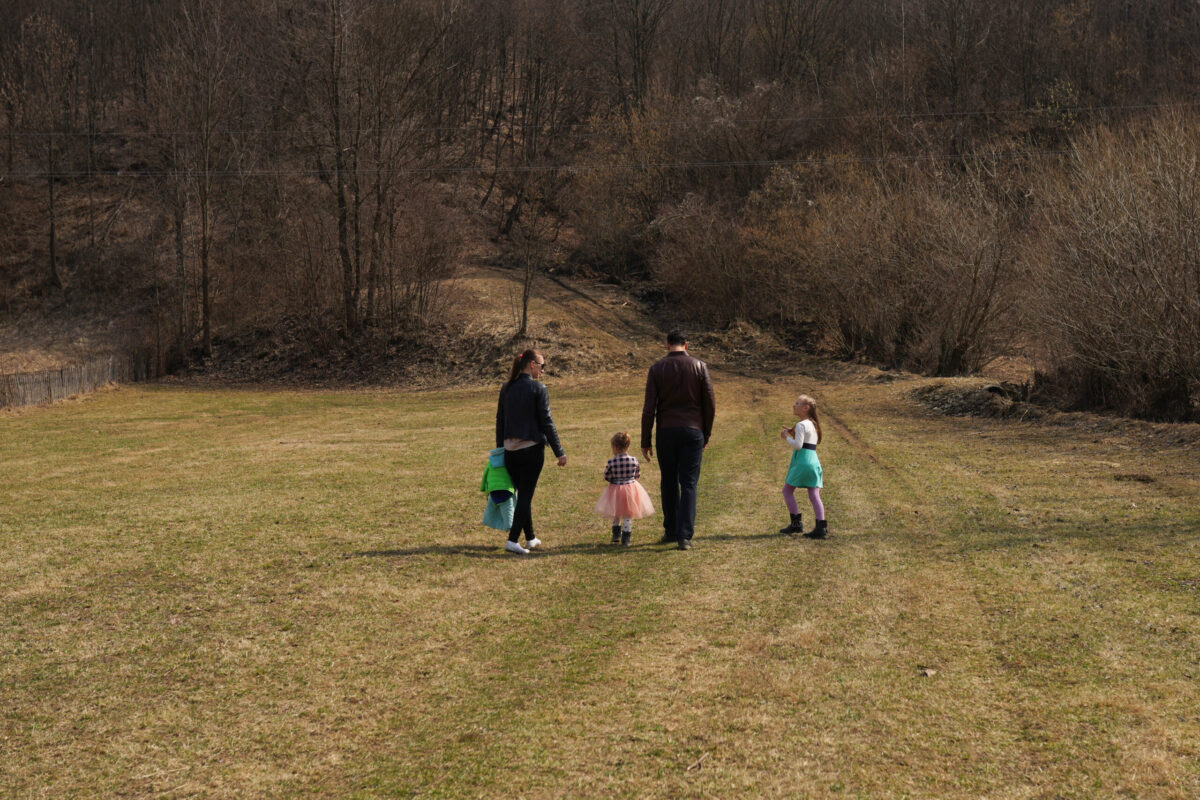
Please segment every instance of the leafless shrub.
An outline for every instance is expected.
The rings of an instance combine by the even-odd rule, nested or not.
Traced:
[[[631,114],[630,119],[609,118],[595,122],[595,143],[604,148],[586,153],[590,167],[579,170],[573,197],[581,240],[578,257],[623,279],[637,272],[657,243],[656,219],[673,215],[687,202],[695,212],[697,197],[708,204],[734,207],[765,180],[773,162],[794,151],[798,144],[816,133],[819,127],[798,118],[789,89],[778,84],[761,83],[739,96],[723,94],[715,83],[703,82],[696,95],[687,99],[664,97]]]
[[[672,195],[672,174],[660,166],[669,160],[668,125],[670,110],[665,103],[647,109],[628,122],[614,115],[597,118],[592,123],[595,147],[584,154],[586,164],[577,170],[571,190],[572,221],[579,232],[579,245],[573,259],[608,273],[620,280],[641,276],[654,240],[649,225]]]
[[[461,267],[459,238],[454,234],[464,226],[461,216],[427,190],[413,197],[402,207],[399,221],[393,229],[388,248],[387,302],[392,325],[421,329],[444,316],[453,299],[451,284]]]
[[[742,235],[746,246],[745,257],[755,263],[765,289],[756,293],[756,308],[763,319],[772,319],[783,326],[810,325],[819,316],[825,317],[814,293],[813,266],[824,247],[828,219],[823,212],[825,198],[835,203],[854,196],[864,190],[869,182],[852,170],[846,170],[836,179],[818,166],[798,165],[793,167],[777,167],[757,190],[750,195],[742,210]]]
[[[811,194],[795,186],[791,201],[754,228],[752,254],[766,263],[761,285],[769,287],[761,305],[770,309],[772,298],[785,298],[778,312],[784,320],[815,319],[823,328],[826,339],[837,354],[940,375],[971,373],[1004,350],[1013,326],[1016,249],[1012,243],[1019,226],[1014,206],[982,164],[971,164],[959,171],[922,173],[899,181],[858,176]]]
[[[922,290],[932,251],[919,232],[923,210],[916,194],[874,182],[856,193],[839,198],[825,198],[814,226],[812,249],[804,275],[805,297],[825,327],[835,350],[843,357],[860,357],[894,366],[902,366],[913,357],[926,299]]]
[[[302,327],[322,338],[322,344],[329,345],[335,332],[341,305],[340,263],[337,252],[337,232],[331,220],[310,205],[297,210],[291,220],[290,252],[281,260],[284,295],[283,309],[286,315],[297,320]]]
[[[1200,129],[1195,117],[1168,113],[1143,127],[1117,133],[1102,129],[1077,140],[1065,171],[1046,180],[1042,247],[1031,256],[1037,277],[1033,299],[1037,331],[1046,348],[1042,388],[1079,407],[1108,408],[1148,418],[1182,420],[1200,417]]]
[[[937,184],[918,191],[916,200],[922,213],[916,231],[929,253],[924,273],[914,264],[924,302],[916,329],[910,364],[927,374],[952,375],[976,372],[997,356],[1007,352],[1014,331],[1019,293],[1019,247],[1024,221],[1020,200],[990,172],[986,161],[967,164],[964,171],[939,180]]]
[[[734,218],[694,196],[689,196],[679,207],[666,214],[658,223],[663,233],[663,240],[653,266],[653,273],[690,315],[720,324],[756,317],[755,306],[758,296],[771,291],[771,287],[761,285],[757,270],[759,263],[745,258],[741,233]]]

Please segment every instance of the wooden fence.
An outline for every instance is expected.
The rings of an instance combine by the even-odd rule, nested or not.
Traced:
[[[55,370],[28,373],[0,374],[0,408],[49,403],[75,395],[89,392],[110,383],[125,383],[143,381],[162,376],[160,360],[151,352],[133,354],[111,355]]]

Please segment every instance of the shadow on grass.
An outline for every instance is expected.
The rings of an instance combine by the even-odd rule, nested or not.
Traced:
[[[370,557],[377,558],[401,558],[430,555],[458,555],[476,558],[499,559],[512,559],[517,557],[504,550],[503,541],[495,545],[464,544],[458,545],[431,545],[408,548],[362,551],[347,554],[346,558]],[[529,558],[578,555],[617,556],[627,553],[670,553],[678,550],[674,544],[661,542],[656,537],[642,542],[635,541],[629,548],[611,544],[607,541],[587,542],[556,546],[547,544],[531,554]],[[705,542],[729,542],[762,539],[785,538],[777,533],[739,535],[723,534],[705,537],[698,537],[694,540],[696,550],[701,549]]]
[[[649,552],[653,550],[674,550],[673,546],[655,544],[636,544],[629,548],[624,548],[605,543],[581,543],[559,546],[546,545],[527,556],[517,556],[506,551],[502,543],[493,546],[487,545],[448,545],[354,552],[347,555],[347,558],[362,557],[400,558],[429,555],[457,555],[469,557],[502,560],[520,558],[543,558],[574,555],[619,555],[632,552]]]
[[[1182,546],[1190,546],[1194,539],[1196,527],[1187,520],[1154,518],[1147,521],[1115,516],[1112,520],[1090,521],[1074,524],[1067,522],[1040,525],[1023,529],[999,525],[983,526],[971,531],[951,530],[950,534],[956,550],[965,553],[1020,551],[1031,551],[1064,543],[1079,547],[1086,546],[1092,551],[1114,553],[1160,549],[1166,554],[1173,554]]]

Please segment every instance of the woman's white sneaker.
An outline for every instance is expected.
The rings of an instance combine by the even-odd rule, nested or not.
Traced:
[[[506,541],[505,549],[510,552],[523,555],[529,554],[529,550],[521,546],[518,542]]]
[[[542,543],[540,539],[535,537],[535,538],[527,540],[525,546],[529,550],[538,549]]]

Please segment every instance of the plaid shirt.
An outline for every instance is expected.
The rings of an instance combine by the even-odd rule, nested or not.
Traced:
[[[608,460],[605,468],[604,477],[607,482],[618,485],[631,483],[640,478],[640,465],[636,457],[626,454],[621,454]]]

